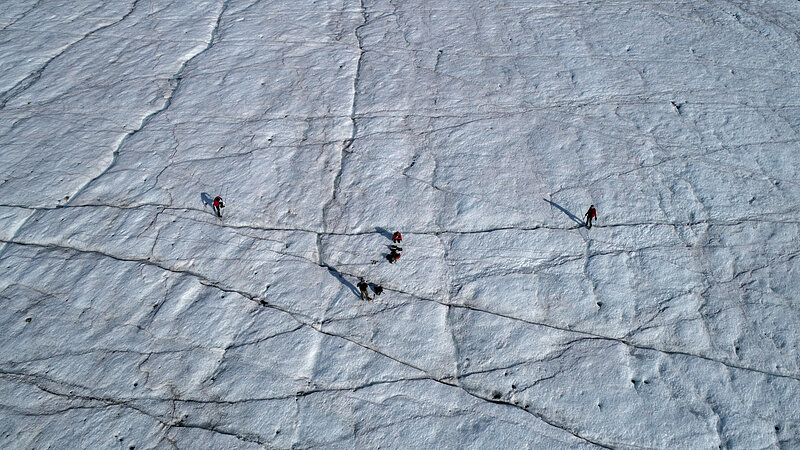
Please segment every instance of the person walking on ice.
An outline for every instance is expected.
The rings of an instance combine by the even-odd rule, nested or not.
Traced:
[[[362,301],[366,299],[366,301],[372,301],[372,298],[369,297],[368,292],[368,285],[362,277],[357,285],[360,291]]]
[[[590,205],[590,207],[584,217],[586,220],[586,225],[587,229],[591,229],[592,225],[592,219],[597,219],[597,215],[596,210],[594,205]]]
[[[400,243],[402,240],[402,236],[400,232],[399,231],[395,231],[392,237],[392,242],[395,243]]]
[[[221,208],[224,208],[224,204],[221,197],[217,195],[214,199],[212,207],[217,216],[221,218],[222,217],[221,212]]]

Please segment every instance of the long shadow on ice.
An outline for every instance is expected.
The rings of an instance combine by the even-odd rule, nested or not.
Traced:
[[[391,239],[393,235],[394,234],[381,227],[377,227],[376,226],[375,231],[388,238],[389,239]]]
[[[204,192],[203,191],[200,195],[202,203],[206,206],[207,206],[211,207],[213,204],[213,200],[208,193]]]
[[[353,284],[346,280],[342,274],[334,268],[327,264],[322,263],[322,266],[328,269],[329,273],[333,276],[352,291],[356,296],[361,296],[360,291],[356,289],[356,288]]]
[[[568,217],[581,226],[586,226],[585,222],[573,214],[569,211],[558,204],[549,200],[545,199],[542,199],[546,202],[555,207],[567,215]]]

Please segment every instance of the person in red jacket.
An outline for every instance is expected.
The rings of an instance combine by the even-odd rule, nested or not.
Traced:
[[[224,204],[221,197],[217,195],[214,199],[212,207],[218,217],[222,217],[221,214],[221,208],[224,208]]]
[[[398,250],[394,249],[391,249],[391,253],[387,254],[386,257],[389,262],[393,264],[394,263],[400,258],[401,254],[396,251]]]
[[[395,243],[400,243],[402,240],[402,236],[400,232],[399,231],[395,231],[392,237],[392,242]]]
[[[587,229],[591,229],[592,225],[592,219],[596,220],[597,216],[596,210],[594,205],[590,205],[590,207],[584,217],[586,220],[586,225]]]

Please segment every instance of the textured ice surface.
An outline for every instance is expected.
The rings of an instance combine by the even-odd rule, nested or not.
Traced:
[[[297,447],[500,448],[792,448],[800,446],[800,181],[800,3],[784,1],[591,2],[577,1],[159,1],[76,2],[39,0],[0,4],[0,370],[0,446],[7,448]],[[386,288],[372,303],[361,302],[355,286],[361,276]],[[392,266],[383,258],[395,229],[404,232],[403,257]],[[576,221],[592,203],[599,209],[597,226],[585,231]],[[208,201],[218,194],[225,199],[224,219],[215,218]]]

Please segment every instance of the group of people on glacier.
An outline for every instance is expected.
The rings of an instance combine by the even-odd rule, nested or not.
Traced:
[[[401,256],[402,248],[398,246],[402,241],[402,235],[399,231],[395,231],[392,236],[392,245],[389,245],[390,253],[385,256],[389,263],[394,264]],[[362,276],[357,286],[360,292],[362,301],[372,301],[374,297],[370,297],[368,291],[369,285]],[[592,221],[597,219],[597,214],[595,206],[591,205],[587,212],[583,217],[585,221],[585,225],[587,229],[591,229],[592,225]],[[214,212],[218,217],[222,218],[221,209],[225,207],[221,196],[216,196],[213,201],[212,208]],[[383,288],[381,285],[373,285],[373,291],[376,296],[381,295]],[[373,260],[371,264],[377,264],[377,260]]]

